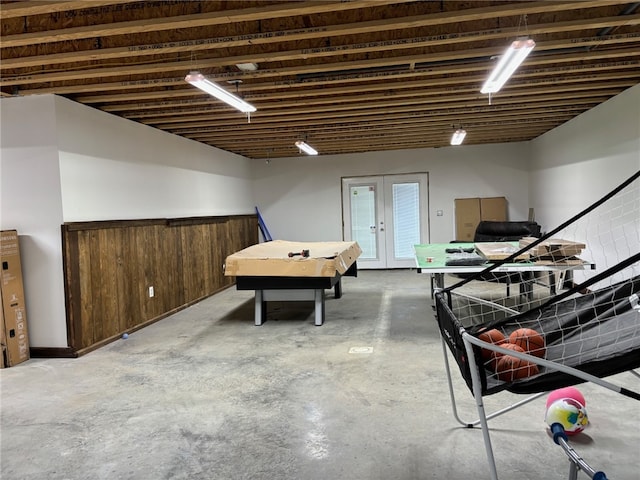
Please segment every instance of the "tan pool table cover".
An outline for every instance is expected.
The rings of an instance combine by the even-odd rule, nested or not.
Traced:
[[[225,276],[262,276],[313,277],[333,277],[337,274],[344,274],[360,255],[362,251],[357,242],[295,242],[280,240],[275,240],[254,245],[228,256],[225,263]],[[304,250],[309,250],[309,257],[296,256],[288,257],[289,252],[300,252]]]

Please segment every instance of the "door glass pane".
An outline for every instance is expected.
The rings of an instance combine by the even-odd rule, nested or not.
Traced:
[[[393,200],[394,238],[394,255],[395,259],[413,258],[414,253],[413,246],[420,243],[420,219],[419,196],[419,183],[400,183],[392,185]]]
[[[377,259],[376,227],[375,204],[375,188],[369,184],[362,186],[350,186],[351,233],[352,240],[357,241],[363,252],[360,258],[365,259]]]

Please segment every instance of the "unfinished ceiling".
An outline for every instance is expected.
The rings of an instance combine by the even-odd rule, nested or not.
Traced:
[[[251,158],[268,158],[300,155],[294,141],[304,139],[322,154],[331,154],[446,146],[455,128],[462,126],[468,133],[464,145],[524,141],[533,139],[640,82],[640,2],[607,0],[533,1],[328,0],[316,1],[162,1],[96,0],[88,1],[3,1],[1,5],[1,96],[56,94],[122,117]],[[514,39],[529,35],[538,45],[502,90],[490,98],[479,91],[497,59]],[[185,75],[195,69],[258,107],[248,120],[246,116],[185,82]],[[257,70],[240,70],[239,64],[256,64]]]

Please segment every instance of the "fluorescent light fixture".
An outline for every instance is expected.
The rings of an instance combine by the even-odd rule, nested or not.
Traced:
[[[481,94],[489,94],[498,92],[518,67],[524,60],[535,46],[535,42],[531,39],[526,38],[522,38],[514,41],[502,57],[481,89]]]
[[[254,106],[246,102],[240,98],[232,94],[218,85],[205,78],[200,72],[192,71],[185,77],[185,81],[198,88],[241,111],[248,114],[257,110]]]
[[[457,129],[454,133],[451,139],[451,145],[461,145],[466,135],[466,131],[463,129]]]
[[[303,141],[299,140],[295,142],[295,144],[299,149],[301,151],[309,155],[318,155],[318,153],[314,148],[310,146],[306,143]]]

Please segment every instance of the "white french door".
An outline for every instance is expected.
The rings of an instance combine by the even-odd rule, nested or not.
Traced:
[[[342,178],[343,233],[345,241],[357,241],[363,252],[358,261],[358,269],[407,268],[415,267],[413,246],[418,243],[428,243],[428,173],[423,173],[409,174]]]

